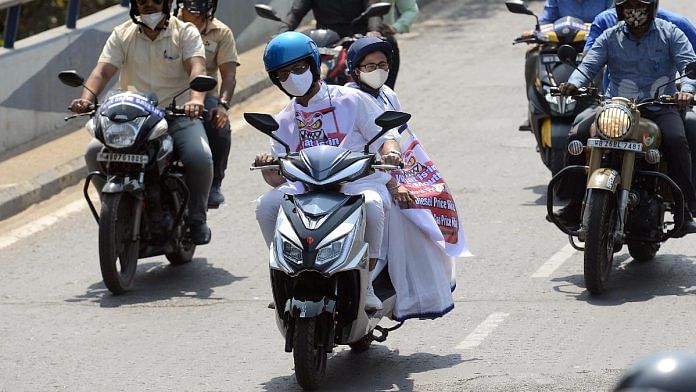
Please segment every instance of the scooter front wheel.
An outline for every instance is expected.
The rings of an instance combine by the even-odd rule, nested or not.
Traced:
[[[321,382],[325,375],[327,359],[327,354],[320,336],[318,336],[317,319],[313,318],[310,319],[297,319],[295,323],[293,341],[293,354],[296,380],[303,389],[312,390],[319,388]]]

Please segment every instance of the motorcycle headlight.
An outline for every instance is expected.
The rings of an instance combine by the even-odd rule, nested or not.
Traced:
[[[145,117],[140,117],[128,122],[114,122],[105,117],[101,117],[100,120],[105,143],[108,146],[114,148],[124,148],[132,146],[136,139],[141,126],[146,119]]]
[[[302,249],[301,249],[291,242],[283,238],[282,243],[282,251],[283,257],[287,260],[292,262],[298,265],[303,265]]]
[[[597,129],[602,136],[608,139],[621,139],[627,136],[632,126],[633,116],[629,108],[623,105],[617,104],[607,104],[599,114],[596,120],[596,125]]]
[[[334,261],[340,257],[342,253],[345,244],[347,240],[348,236],[346,236],[327,245],[319,249],[317,253],[316,261],[316,265],[323,265]]]

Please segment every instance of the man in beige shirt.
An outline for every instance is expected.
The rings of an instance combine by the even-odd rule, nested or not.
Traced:
[[[86,82],[86,86],[99,95],[120,69],[118,89],[131,91],[156,93],[161,106],[167,106],[176,94],[188,88],[190,79],[206,74],[204,46],[199,33],[194,26],[170,16],[171,0],[131,0],[131,20],[116,27],[105,45],[95,68]],[[179,118],[170,122],[169,131],[180,159],[186,167],[186,182],[190,191],[189,212],[189,223],[193,242],[198,245],[210,242],[211,234],[207,222],[207,199],[212,180],[212,157],[203,125],[197,117],[203,114],[205,93],[191,91],[188,101],[184,101],[185,94],[177,100],[183,105],[186,113],[190,118]],[[80,98],[73,101],[71,107],[74,112],[81,113],[91,110],[95,97],[85,89]],[[102,146],[95,138],[88,146],[85,158],[90,171],[100,170],[96,157]]]
[[[206,66],[208,75],[218,79],[220,87],[219,96],[216,90],[209,92],[205,100],[205,107],[210,112],[204,123],[213,157],[213,181],[208,200],[208,208],[216,208],[225,201],[221,188],[221,183],[224,177],[231,145],[231,131],[229,118],[227,113],[230,107],[229,103],[234,93],[236,85],[236,69],[239,64],[234,36],[230,28],[214,16],[217,6],[217,0],[177,0],[180,20],[194,24],[198,29],[202,37],[206,55]],[[221,81],[217,77],[220,73]]]

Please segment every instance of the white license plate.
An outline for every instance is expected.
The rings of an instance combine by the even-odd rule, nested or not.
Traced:
[[[544,54],[546,55],[541,55],[542,63],[544,64],[559,63],[561,62],[558,56],[553,54]],[[583,57],[580,53],[576,59],[577,64],[578,63],[582,62],[583,58]]]
[[[589,139],[587,143],[588,147],[599,148],[612,149],[639,152],[643,152],[643,146],[641,143],[621,141],[608,140],[596,139]]]
[[[97,161],[104,162],[117,162],[139,164],[144,164],[148,163],[148,156],[146,155],[127,154],[117,153],[99,153],[97,156]]]

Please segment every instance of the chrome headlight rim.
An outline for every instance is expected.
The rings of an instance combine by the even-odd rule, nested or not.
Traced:
[[[619,103],[610,103],[605,105],[602,109],[596,116],[595,121],[595,125],[598,132],[603,138],[611,140],[622,140],[628,137],[633,126],[633,112],[626,106]],[[612,118],[607,118],[607,116],[612,116]],[[612,130],[608,128],[612,126]]]

